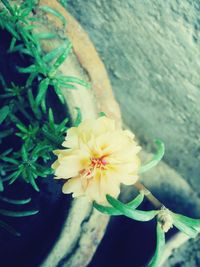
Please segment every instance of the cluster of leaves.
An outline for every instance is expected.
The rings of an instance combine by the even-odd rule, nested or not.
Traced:
[[[65,103],[61,88],[77,89],[76,84],[89,88],[89,84],[81,79],[74,77],[61,75],[58,70],[68,56],[72,47],[70,41],[66,39],[64,44],[54,49],[47,54],[43,54],[40,44],[41,39],[51,39],[57,36],[50,32],[38,34],[34,33],[34,28],[37,27],[40,20],[32,16],[32,12],[37,8],[37,0],[28,0],[22,1],[21,5],[13,4],[6,0],[1,0],[3,8],[0,12],[0,30],[5,30],[10,33],[11,39],[9,47],[7,51],[8,54],[17,53],[23,58],[27,58],[30,65],[26,67],[17,66],[18,74],[26,77],[26,82],[22,85],[18,85],[11,81],[7,82],[1,73],[0,76],[0,85],[2,92],[0,96],[1,107],[0,112],[0,144],[2,145],[0,157],[0,192],[4,192],[5,186],[12,184],[19,179],[31,184],[36,191],[40,191],[35,179],[39,177],[45,177],[52,173],[50,166],[53,155],[52,151],[60,145],[64,139],[67,128],[68,118],[56,116],[55,109],[48,100],[48,95],[52,93],[55,98],[63,104]],[[0,214],[4,216],[26,216],[35,214],[37,211],[21,212],[6,211],[0,209]],[[60,19],[65,28],[66,23],[65,18],[55,10],[47,6],[42,6],[40,11],[50,13]],[[11,232],[15,232],[12,228],[2,221],[0,221],[0,225]],[[18,202],[14,200],[15,204],[25,204],[29,202],[25,200]],[[9,201],[4,199],[0,198],[1,201]],[[78,117],[80,117],[80,111],[78,110]]]
[[[55,49],[44,55],[40,46],[39,38],[49,38],[48,33],[39,36],[31,32],[35,26],[31,23],[35,18],[31,17],[30,14],[34,9],[36,5],[36,1],[32,0],[25,1],[19,6],[17,5],[11,6],[7,0],[1,0],[5,7],[0,14],[0,27],[10,32],[12,36],[9,52],[17,52],[28,55],[33,63],[29,66],[24,68],[20,66],[18,69],[19,73],[27,74],[27,79],[24,86],[19,86],[12,83],[10,86],[5,86],[5,82],[3,82],[4,92],[0,97],[3,99],[2,118],[5,122],[2,128],[6,129],[1,132],[1,140],[13,134],[19,137],[21,142],[21,147],[19,151],[13,151],[11,148],[3,152],[0,158],[2,164],[3,172],[7,174],[9,170],[13,172],[5,178],[12,183],[21,175],[26,181],[31,183],[34,188],[38,190],[35,180],[38,176],[44,177],[50,173],[42,167],[51,157],[50,153],[54,147],[62,142],[63,136],[67,129],[66,124],[68,120],[65,119],[57,125],[55,121],[53,108],[47,106],[47,102],[46,97],[48,90],[53,88],[59,100],[64,104],[65,101],[60,88],[76,89],[75,83],[85,87],[89,87],[88,83],[75,77],[60,75],[58,69],[68,56],[71,49],[71,43],[68,41],[63,45]],[[52,13],[60,18],[63,24],[65,24],[63,16],[56,11],[46,6],[40,7],[43,11]],[[24,120],[29,121],[24,124]]]
[[[144,198],[144,192],[140,191],[142,192],[134,199],[128,203],[125,204],[109,195],[107,195],[107,201],[112,206],[104,206],[99,204],[95,202],[94,206],[97,210],[101,212],[109,215],[116,216],[123,215],[132,219],[143,222],[149,221],[155,218],[157,219],[157,227],[156,231],[157,237],[157,241],[156,250],[154,255],[148,265],[148,267],[157,267],[161,258],[165,243],[165,232],[163,228],[163,224],[168,222],[167,221],[163,222],[158,215],[161,213],[166,213],[167,216],[170,217],[175,227],[187,235],[191,237],[196,237],[199,232],[200,228],[200,219],[194,219],[180,214],[174,213],[164,208],[160,210],[155,210],[145,211],[137,209],[142,202]]]
[[[100,212],[108,215],[117,216],[123,215],[134,220],[144,222],[156,219],[157,223],[156,230],[156,249],[154,254],[147,267],[154,267],[158,266],[164,249],[165,243],[165,234],[168,230],[174,226],[181,231],[190,237],[196,237],[200,230],[200,219],[195,219],[179,214],[173,212],[163,206],[158,209],[145,211],[138,208],[143,201],[146,193],[145,191],[141,190],[139,195],[129,202],[125,204],[109,195],[106,196],[108,202],[111,206],[104,206],[94,202],[93,206]],[[164,154],[164,144],[159,140],[154,141],[157,145],[157,151],[149,162],[141,166],[140,173],[144,173],[153,167],[157,165],[162,158]],[[167,229],[165,228],[167,224]]]
[[[40,211],[36,210],[20,211],[15,211],[8,209],[10,210],[4,209],[0,209],[0,213],[2,216],[9,217],[25,217],[34,215],[38,213]],[[4,197],[0,196],[0,200],[4,202],[8,203],[12,205],[25,205],[31,202],[31,198],[21,200],[17,200]],[[17,231],[9,224],[2,220],[0,220],[0,227],[1,227],[12,234],[16,236],[20,236],[21,234]]]

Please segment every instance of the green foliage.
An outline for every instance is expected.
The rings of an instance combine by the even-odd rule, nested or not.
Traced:
[[[69,1],[65,0],[59,0],[60,4],[65,8],[67,8],[68,3],[67,2]]]
[[[0,215],[6,217],[25,217],[34,215],[38,213],[40,211],[36,210],[16,211],[10,210],[0,209]],[[31,202],[31,198],[18,200],[14,199],[10,199],[5,197],[0,196],[0,200],[7,203],[15,205],[25,205]],[[0,227],[4,229],[10,233],[16,236],[20,236],[21,234],[17,231],[9,224],[4,221],[0,220]]]
[[[68,40],[62,45],[45,54],[44,54],[40,45],[40,40],[44,40],[57,38],[57,34],[50,32],[33,33],[33,29],[38,26],[41,22],[37,17],[33,17],[32,14],[38,6],[36,0],[25,0],[19,5],[7,0],[2,0],[3,8],[0,12],[0,29],[8,31],[11,35],[11,40],[8,46],[7,54],[17,53],[23,58],[27,58],[29,66],[25,67],[17,66],[18,74],[27,78],[23,86],[10,81],[8,85],[6,80],[0,73],[0,85],[2,88],[2,92],[0,96],[0,102],[2,107],[0,110],[0,144],[6,144],[3,148],[0,155],[0,192],[6,191],[6,187],[20,179],[31,185],[36,191],[40,190],[37,182],[39,178],[46,177],[52,173],[50,166],[54,156],[52,151],[60,146],[64,139],[66,134],[68,119],[64,115],[56,114],[56,108],[49,100],[49,96],[53,90],[57,98],[54,102],[58,100],[62,103],[66,103],[62,93],[62,88],[71,89],[77,89],[76,84],[87,88],[91,87],[88,83],[78,78],[69,76],[64,76],[58,70],[70,54],[73,45]],[[33,210],[25,211],[16,211],[13,209],[8,209],[0,208],[0,215],[6,217],[22,217],[37,214],[38,211]],[[57,17],[65,28],[66,24],[65,18],[57,11],[47,6],[43,6],[39,8],[44,12]],[[12,205],[24,205],[29,203],[32,199],[16,200],[0,195],[0,203],[5,202]],[[19,236],[18,232],[4,221],[0,220],[0,226],[14,235]],[[81,119],[81,114],[78,108],[77,124]],[[15,144],[11,144],[14,139]]]
[[[137,209],[142,202],[144,198],[144,192],[142,191],[138,196],[131,201],[125,204],[109,195],[106,196],[108,203],[112,206],[104,206],[94,202],[93,205],[99,212],[109,215],[116,216],[123,215],[137,221],[149,221],[153,219],[157,219],[156,236],[156,247],[155,252],[152,258],[147,266],[150,267],[154,267],[158,266],[161,259],[165,244],[165,234],[173,225],[183,232],[191,237],[196,237],[200,230],[200,219],[194,219],[180,214],[174,213],[164,207],[159,210],[155,210],[147,211],[139,210]]]
[[[171,212],[172,219],[173,217],[173,222],[174,226],[187,235],[194,238],[195,237],[196,237],[199,232],[200,228],[200,219],[194,219],[180,214],[172,213]]]
[[[63,87],[71,89],[76,89],[75,83],[88,88],[89,84],[75,77],[65,76],[58,73],[58,69],[68,57],[72,47],[71,43],[67,41],[62,45],[54,49],[45,55],[42,52],[39,41],[41,39],[52,38],[56,37],[54,33],[33,34],[32,30],[34,26],[31,22],[38,19],[30,16],[31,12],[36,8],[36,1],[24,1],[21,6],[16,5],[6,0],[1,1],[5,7],[0,14],[0,25],[2,29],[5,29],[11,33],[12,37],[8,53],[18,52],[23,55],[28,55],[33,63],[26,68],[18,67],[19,72],[28,76],[24,86],[17,85],[12,82],[8,87],[1,74],[1,82],[4,88],[2,93],[0,99],[4,103],[4,107],[0,111],[0,122],[2,125],[2,130],[0,133],[0,142],[6,142],[7,138],[14,135],[18,138],[18,143],[21,144],[21,149],[7,150],[0,155],[1,170],[0,175],[0,190],[3,191],[4,187],[4,182],[8,181],[10,185],[18,179],[22,179],[33,186],[36,191],[40,191],[35,181],[39,177],[45,177],[52,173],[49,167],[49,161],[53,158],[52,150],[60,146],[64,138],[67,129],[68,117],[57,123],[55,117],[54,112],[54,108],[49,105],[47,97],[48,90],[53,88],[59,100],[64,104],[65,101],[61,91]],[[59,18],[65,26],[66,22],[61,14],[46,5],[39,8],[44,12],[50,13]],[[81,113],[77,107],[78,114],[76,123],[81,120]]]
[[[99,115],[99,117],[103,117],[107,115],[106,114],[105,112],[100,112]]]
[[[157,215],[159,211],[157,210],[145,211],[133,209],[132,207],[128,205],[123,203],[109,195],[107,195],[107,201],[117,210],[121,212],[125,216],[138,221],[147,221],[151,220]]]
[[[22,235],[14,229],[10,224],[8,224],[5,222],[1,220],[0,221],[0,227],[4,229],[11,234],[15,236],[19,236],[18,237]]]
[[[165,148],[164,143],[160,140],[155,140],[155,145],[156,143],[158,150],[157,148],[157,152],[156,152],[151,160],[142,166],[141,167],[139,173],[141,174],[149,170],[157,165],[163,157],[165,152]]]
[[[59,18],[59,19],[64,26],[66,26],[66,22],[65,18],[61,13],[56,10],[51,8],[52,7],[46,6],[40,6],[40,9],[55,16],[55,17]]]
[[[157,221],[156,234],[156,249],[154,255],[151,260],[147,267],[155,267],[159,265],[160,260],[162,256],[162,253],[164,249],[165,243],[165,234],[162,228],[160,223],[158,222]]]
[[[75,127],[78,127],[82,120],[82,116],[80,108],[76,107],[77,114],[74,124]]]
[[[69,55],[72,46],[70,42],[67,42],[66,45],[61,47],[63,49],[55,49],[44,57],[44,60],[38,53],[34,52],[35,63],[25,68],[18,67],[19,72],[26,73],[30,75],[27,81],[27,87],[33,82],[36,77],[40,77],[40,80],[38,89],[38,93],[36,97],[36,102],[37,106],[41,105],[44,112],[46,111],[46,99],[47,91],[51,85],[52,89],[53,88],[59,99],[61,103],[65,103],[63,95],[60,88],[77,89],[74,83],[81,85],[89,89],[89,84],[82,80],[75,77],[60,75],[58,75],[58,69],[63,63]],[[54,60],[54,62],[50,68],[47,60],[51,61]],[[59,51],[61,53],[56,59],[55,57]]]
[[[9,113],[9,107],[8,106],[4,106],[4,107],[0,109],[0,124],[5,120]]]
[[[120,211],[114,207],[105,206],[101,205],[96,202],[94,202],[93,205],[97,210],[101,212],[106,214],[110,215],[114,216],[113,215],[117,216],[119,215],[123,215],[123,212]],[[128,203],[124,205],[126,205],[130,208],[135,209],[141,204],[144,198],[144,195],[142,191],[138,196]]]

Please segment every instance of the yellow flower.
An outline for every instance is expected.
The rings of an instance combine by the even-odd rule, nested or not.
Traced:
[[[114,121],[104,116],[99,118],[96,120],[87,120],[83,122],[77,127],[70,128],[67,132],[66,140],[62,144],[66,149],[53,151],[58,157],[58,158],[51,167],[55,170],[55,179],[67,179],[67,182],[63,186],[62,193],[73,193],[73,197],[86,196],[90,200],[94,200],[100,203],[106,203],[106,194],[116,197],[120,194],[120,183],[128,185],[134,184],[138,178],[138,170],[140,166],[140,161],[137,154],[140,150],[140,148],[134,140],[134,136],[130,131],[126,130],[116,129]]]

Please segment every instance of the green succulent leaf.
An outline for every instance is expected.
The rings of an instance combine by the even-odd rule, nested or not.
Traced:
[[[65,103],[65,99],[61,90],[58,84],[55,83],[54,85],[54,89],[61,103],[64,104]]]
[[[59,0],[59,2],[64,8],[68,8],[67,7],[68,4],[66,0]]]
[[[8,115],[10,111],[9,106],[4,106],[4,107],[0,109],[0,124],[5,120]]]
[[[122,215],[122,213],[114,208],[115,207],[110,207],[101,205],[94,201],[93,204],[94,208],[95,208],[100,212],[105,214],[114,216],[121,215]]]
[[[173,219],[178,220],[184,223],[189,226],[196,228],[200,228],[200,219],[196,219],[185,216],[180,214],[174,213],[172,213],[172,215]]]
[[[171,213],[173,220],[173,225],[181,231],[185,233],[187,235],[194,238],[195,237],[196,237],[200,229],[198,229],[200,226],[200,220],[198,219],[193,219],[186,216],[180,215],[182,214]]]
[[[4,190],[3,182],[1,178],[0,179],[0,192],[3,192]]]
[[[0,214],[4,216],[11,217],[22,217],[31,216],[36,214],[40,211],[36,210],[24,211],[15,211],[0,209]]]
[[[52,39],[56,38],[57,35],[53,33],[49,32],[50,33],[44,32],[46,33],[40,33],[34,34],[34,37],[41,40],[42,39]]]
[[[66,133],[67,129],[66,125],[69,120],[68,118],[67,118],[63,120],[60,124],[56,126],[56,131],[59,133]]]
[[[36,72],[37,74],[38,69],[36,65],[31,65],[29,66],[24,68],[22,67],[18,67],[18,71],[21,73],[31,73],[31,74]]]
[[[18,178],[21,174],[22,172],[22,168],[19,168],[18,170],[14,172],[6,178],[9,180],[9,185],[13,184]]]
[[[34,98],[32,91],[29,89],[27,94],[28,100],[29,102],[33,112],[36,118],[39,120],[41,119],[41,112],[37,104],[35,99]]]
[[[60,19],[61,23],[65,26],[66,26],[66,22],[65,18],[61,13],[54,9],[48,6],[40,6],[41,7],[39,8],[45,12],[49,13]]]
[[[40,105],[43,99],[45,99],[47,91],[49,84],[49,78],[45,78],[47,79],[42,80],[39,85],[38,93],[36,99],[37,106],[38,105]]]
[[[57,82],[57,85],[58,83],[61,88],[66,88],[72,90],[77,90],[78,89],[77,86],[73,85],[75,84],[66,83],[63,81],[59,80],[55,81]]]
[[[53,65],[49,74],[49,76],[54,76],[55,71],[59,68],[68,56],[71,50],[72,46],[73,45],[69,42],[66,47],[63,53],[58,57]]]
[[[9,3],[9,1],[5,0],[1,0],[4,5],[9,11],[11,14],[11,15],[15,16],[14,10],[13,9]]]
[[[49,122],[51,128],[54,128],[55,122],[53,112],[51,108],[49,108],[48,116]]]
[[[103,117],[107,116],[105,112],[99,112],[99,117]]]
[[[6,162],[11,163],[15,165],[18,165],[19,163],[16,159],[8,157],[9,156],[3,156],[0,158]]]
[[[90,88],[91,87],[89,83],[81,79],[75,77],[69,76],[57,76],[57,79],[63,82],[68,84],[71,83],[75,83],[83,86],[87,88]]]
[[[81,109],[78,107],[75,108],[77,112],[77,115],[74,123],[74,127],[78,127],[81,122],[82,122],[82,118]]]
[[[13,228],[13,227],[1,220],[0,221],[0,227],[1,227],[7,231],[8,232],[14,235],[14,236],[18,236],[18,237],[22,235]]]
[[[0,139],[4,138],[10,135],[14,132],[14,130],[12,127],[11,129],[3,131],[0,132]]]
[[[44,62],[48,63],[55,59],[57,57],[61,54],[64,53],[65,50],[67,45],[66,44],[62,44],[64,45],[61,45],[50,51],[49,53],[45,54],[43,58]]]
[[[165,234],[161,227],[160,223],[158,222],[157,221],[156,233],[157,237],[156,246],[156,250],[154,255],[149,263],[147,267],[154,267],[158,266],[159,263],[162,255],[163,249],[164,251],[165,241]]]
[[[2,196],[0,196],[0,200],[1,200],[10,204],[19,205],[23,205],[27,204],[31,202],[31,198],[19,200],[7,198]]]
[[[140,195],[139,193],[137,197],[136,197],[131,201],[126,204],[129,208],[135,209],[143,202],[144,198],[144,194],[141,190]]]
[[[140,221],[147,221],[151,220],[157,215],[159,211],[155,210],[148,211],[136,210],[125,204],[124,204],[118,200],[109,195],[106,196],[106,197],[108,201],[113,207],[119,211],[124,215],[135,220]]]
[[[156,153],[151,160],[147,163],[141,166],[140,170],[139,171],[140,175],[141,174],[156,166],[160,161],[164,155],[165,151],[165,147],[163,142],[162,141],[158,139],[159,140],[155,140],[155,142],[157,146],[157,151]]]
[[[35,181],[35,178],[33,176],[29,176],[29,181],[33,187],[38,193],[40,190]],[[29,175],[30,175],[30,174],[29,173]]]
[[[94,202],[93,205],[96,209],[102,213],[104,213],[110,215],[118,216],[119,215],[123,215],[123,213],[115,208],[114,207],[110,207],[101,205],[96,202]],[[144,194],[142,193],[141,192],[138,196],[131,201],[126,204],[124,204],[133,209],[136,209],[142,202],[144,198]]]

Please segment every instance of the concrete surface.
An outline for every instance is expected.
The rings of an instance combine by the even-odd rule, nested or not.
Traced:
[[[121,108],[124,121],[138,136],[144,144],[157,137],[161,138],[166,144],[166,150],[165,161],[185,178],[196,191],[200,194],[200,137],[199,133],[200,125],[200,107],[199,103],[200,97],[200,20],[199,16],[200,4],[199,0],[173,0],[169,1],[157,0],[91,0],[68,0],[68,10],[74,15],[89,34],[106,66],[113,86],[114,91]]]

